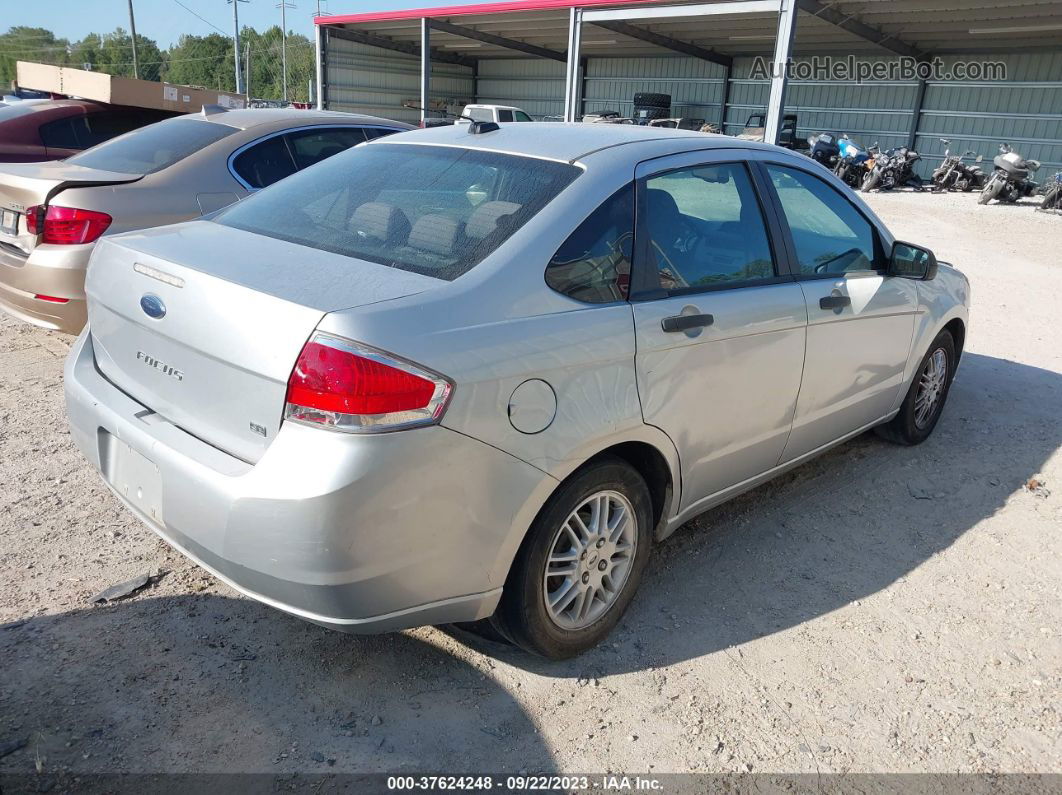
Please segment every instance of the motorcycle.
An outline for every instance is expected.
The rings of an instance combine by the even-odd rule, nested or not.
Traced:
[[[809,136],[807,140],[809,145],[809,156],[814,160],[828,169],[832,169],[838,161],[840,149],[839,144],[840,137],[834,133],[821,133],[821,134]]]
[[[984,186],[978,202],[983,205],[995,199],[1011,203],[1034,194],[1039,184],[1030,179],[1030,175],[1041,167],[1040,161],[1024,158],[1006,143],[1000,145],[1000,154],[994,158],[994,171]]]
[[[838,142],[839,149],[838,160],[834,169],[834,174],[853,189],[859,188],[868,169],[873,167],[874,162],[873,158],[878,152],[877,141],[867,149],[861,149],[857,142],[851,139],[845,133]]]
[[[964,158],[976,155],[973,151],[967,151],[959,155],[950,153],[950,148],[945,148],[944,160],[933,172],[931,180],[934,192],[953,191],[968,192],[976,188],[981,188],[985,185],[986,176],[979,165],[983,160],[983,156],[977,155],[973,166],[963,163]],[[946,147],[950,145],[950,139],[941,138],[940,140]]]
[[[1057,171],[1051,180],[1045,183],[1044,194],[1044,198],[1039,209],[1044,210],[1062,211],[1062,171]]]
[[[875,189],[886,190],[905,185],[909,185],[919,192],[923,189],[921,179],[913,172],[914,164],[921,159],[917,152],[906,147],[899,147],[878,155],[875,159],[873,169],[868,172],[864,178],[860,188],[861,192],[869,192]]]

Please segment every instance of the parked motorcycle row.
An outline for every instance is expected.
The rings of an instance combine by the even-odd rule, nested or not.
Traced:
[[[982,167],[983,156],[969,150],[959,153],[950,151],[950,139],[940,138],[945,147],[944,159],[933,172],[927,186],[914,170],[921,156],[909,147],[899,147],[882,151],[877,142],[865,149],[846,134],[822,133],[808,137],[809,156],[831,171],[854,190],[868,192],[908,186],[919,192],[928,188],[935,193],[980,191],[979,204],[987,204],[993,200],[1010,203],[1041,193],[1044,197],[1039,209],[1062,211],[1062,170],[1041,186],[1030,176],[1042,167],[1039,161],[1025,158],[1004,142],[993,162],[993,170],[987,174]]]

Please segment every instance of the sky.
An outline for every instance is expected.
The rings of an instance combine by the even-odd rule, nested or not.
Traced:
[[[37,0],[33,2],[6,1],[0,14],[0,32],[17,25],[48,28],[60,37],[75,41],[90,32],[109,32],[118,27],[129,29],[127,0]],[[225,0],[133,0],[137,33],[154,39],[164,50],[182,34],[206,35],[219,30],[231,36],[232,24],[232,8]],[[455,4],[456,0],[320,0],[321,11],[338,14]],[[251,0],[239,4],[240,25],[249,25],[261,30],[280,22],[279,0]],[[288,29],[310,36],[312,32],[312,17],[316,12],[318,0],[287,0],[296,7],[286,9]]]

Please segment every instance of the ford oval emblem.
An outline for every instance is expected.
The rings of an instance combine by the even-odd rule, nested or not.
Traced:
[[[164,303],[157,295],[151,294],[145,294],[140,300],[140,305],[145,314],[154,319],[160,319],[166,315],[166,308]]]

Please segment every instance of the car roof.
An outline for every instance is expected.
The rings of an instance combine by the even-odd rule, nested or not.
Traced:
[[[523,122],[501,124],[498,130],[476,134],[470,134],[470,125],[451,125],[414,130],[379,139],[369,144],[412,144],[458,146],[465,148],[507,153],[574,163],[602,150],[627,145],[649,145],[672,141],[676,150],[724,148],[771,149],[775,147],[755,142],[745,141],[729,136],[668,128],[602,123]]]
[[[331,122],[349,123],[380,124],[395,127],[414,129],[412,125],[405,123],[368,115],[330,111],[308,110],[292,108],[260,108],[225,110],[216,107],[208,106],[199,114],[188,114],[193,118],[198,117],[206,120],[245,130],[263,125],[276,124],[304,123],[308,125]]]

